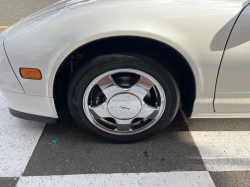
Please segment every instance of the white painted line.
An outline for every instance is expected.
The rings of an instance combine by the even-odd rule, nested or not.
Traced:
[[[250,132],[197,132],[193,131],[195,132],[191,132],[195,142],[201,154],[204,163],[208,171],[243,171],[250,170],[250,141],[249,143],[250,136]]]
[[[9,113],[6,101],[0,92],[0,177],[19,177],[23,172],[30,158],[41,135],[45,124],[41,123],[33,122],[19,119],[11,116]]]
[[[208,172],[202,171],[200,172],[180,172],[158,173],[149,173],[127,174],[103,174],[81,175],[74,175],[52,176],[45,176],[25,177],[21,177],[17,185],[19,187],[37,187],[41,186],[46,187],[57,187],[70,186],[93,187],[130,187],[128,186],[137,187],[183,187],[213,187],[215,186]]]
[[[191,132],[193,138],[199,150],[202,157],[204,163],[208,171],[243,171],[250,170],[250,124],[250,119],[199,119],[195,120],[189,120],[189,128]]]

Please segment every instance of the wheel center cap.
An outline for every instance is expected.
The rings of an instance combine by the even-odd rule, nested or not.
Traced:
[[[108,104],[108,109],[110,114],[114,117],[118,119],[130,119],[138,115],[141,110],[141,103],[139,99],[134,95],[130,94],[118,94],[120,95],[116,95],[111,98]]]

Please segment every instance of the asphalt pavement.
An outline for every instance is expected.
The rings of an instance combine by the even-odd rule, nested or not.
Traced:
[[[115,144],[103,141],[94,137],[89,133],[78,127],[67,110],[64,111],[63,119],[56,125],[39,123],[18,119],[9,115],[7,104],[4,98],[0,93],[0,186],[32,186],[110,186],[203,186],[238,186],[250,187],[250,119],[187,119],[180,110],[176,118],[167,129],[151,138],[134,143],[126,144]],[[24,17],[57,1],[55,0],[0,0],[0,26],[9,26]]]
[[[58,1],[58,0],[13,0],[0,0],[0,26],[9,26],[13,24],[18,21],[18,20],[27,16],[41,9],[54,3]]]

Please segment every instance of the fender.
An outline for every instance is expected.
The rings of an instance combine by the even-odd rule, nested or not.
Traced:
[[[202,1],[195,1],[149,0],[145,1],[135,0],[102,0],[65,8],[63,11],[53,12],[48,16],[37,21],[31,24],[26,20],[22,21],[14,28],[10,31],[5,40],[6,51],[14,70],[24,89],[27,94],[36,95],[46,97],[53,97],[53,85],[56,73],[61,64],[70,53],[79,47],[102,38],[121,36],[135,36],[148,38],[156,40],[170,46],[176,50],[186,59],[190,66],[195,77],[197,93],[193,111],[206,112],[213,112],[213,103],[216,78],[220,62],[228,36],[239,13],[247,4],[244,0],[236,1],[227,0],[221,1],[208,0]],[[40,69],[43,75],[43,79],[39,81],[22,79],[19,73],[19,67],[31,67]],[[39,88],[34,91],[34,87]]]

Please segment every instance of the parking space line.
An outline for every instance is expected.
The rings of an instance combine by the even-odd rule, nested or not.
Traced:
[[[8,26],[0,26],[0,29],[4,29],[8,28]]]
[[[43,131],[45,124],[41,123],[28,121],[12,117],[9,113],[7,102],[4,98],[0,92],[0,128],[1,129],[0,136],[0,143],[1,141],[0,150],[0,180],[2,176],[3,177],[17,177],[21,176],[25,169],[41,135]]]
[[[48,186],[53,186],[57,187],[64,186],[74,186],[93,187],[97,186],[102,187],[106,186],[113,187],[121,186],[122,187],[128,186],[139,187],[144,186],[148,187],[155,186],[161,187],[172,186],[179,187],[183,186],[187,187],[191,187],[195,186],[200,187],[216,187],[208,171],[202,171],[184,172],[178,171],[180,172],[172,172],[150,173],[128,173],[106,174],[93,174],[71,175],[33,176],[23,177],[20,178],[17,186],[20,187]]]

